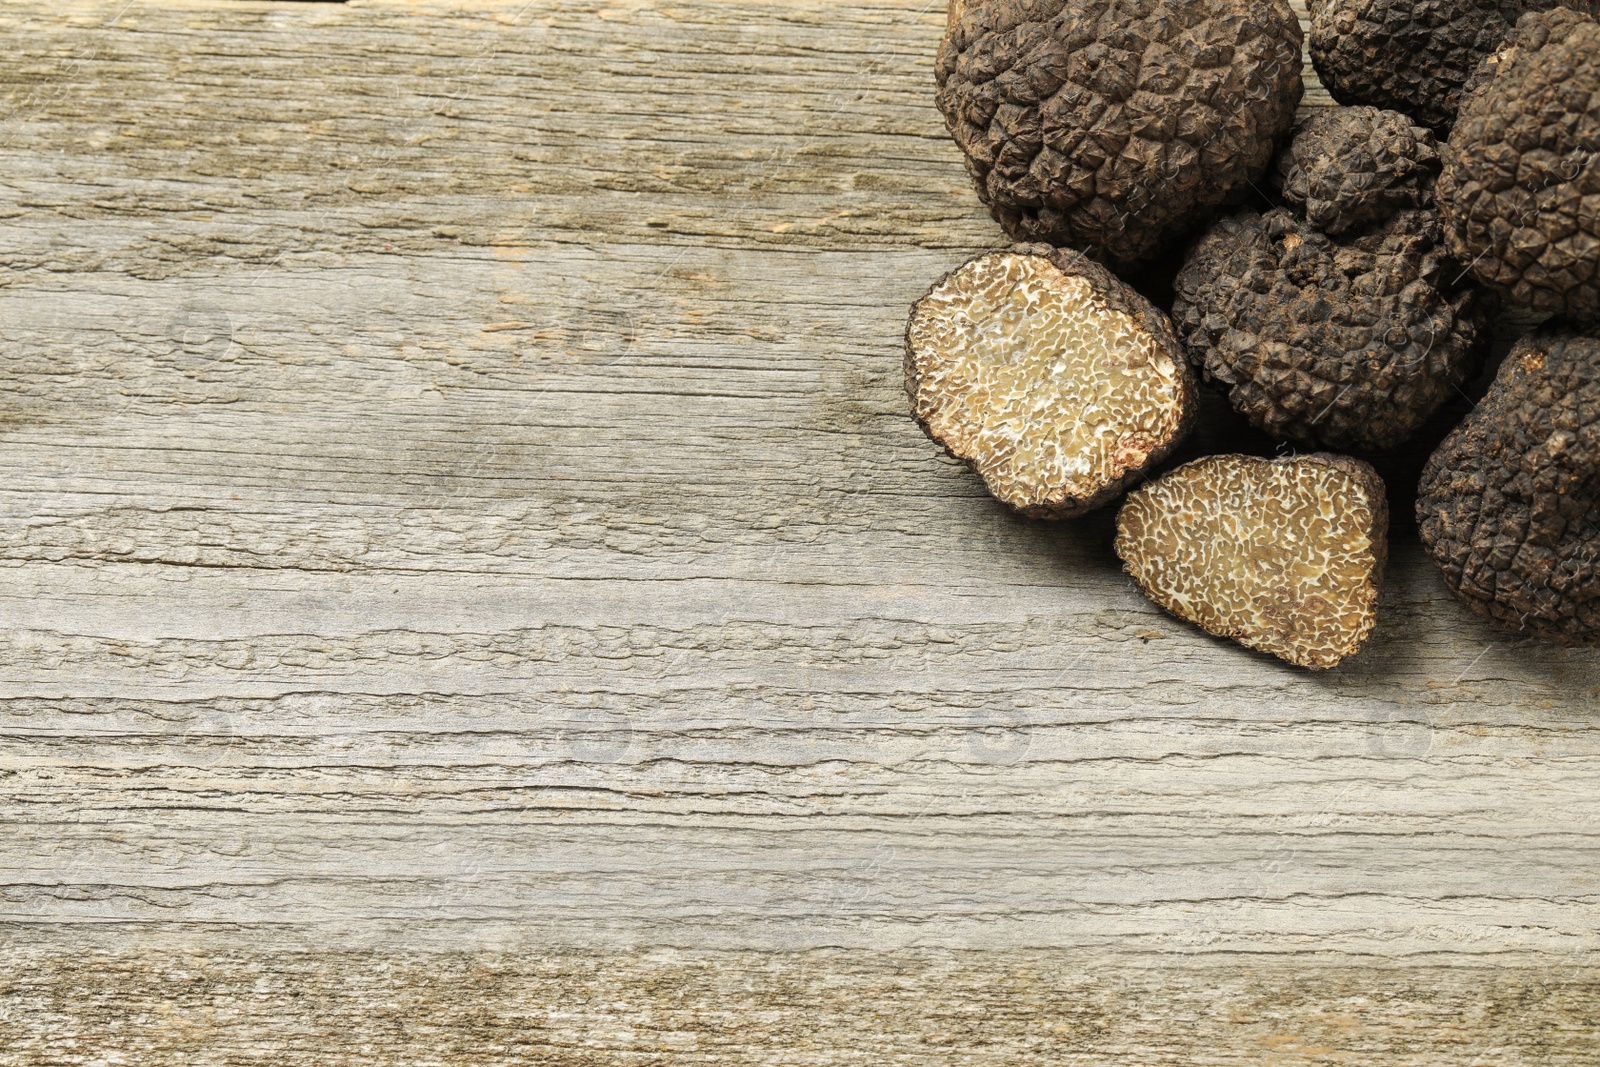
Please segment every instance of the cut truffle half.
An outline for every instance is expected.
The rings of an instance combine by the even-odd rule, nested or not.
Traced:
[[[1433,187],[1441,165],[1435,136],[1399,112],[1369,107],[1337,107],[1322,110],[1299,127],[1287,149],[1279,156],[1277,182],[1287,203],[1301,213],[1314,228],[1333,236],[1386,221],[1401,210],[1431,207]]]
[[[1242,202],[1269,167],[1277,142],[1289,130],[1302,93],[1301,25],[1285,0],[967,0],[956,6],[936,63],[937,101],[983,200],[1013,239],[1078,247],[1119,268],[1150,261],[1187,232],[1213,207]]]
[[[1460,284],[1462,271],[1447,253],[1436,212],[1405,210],[1381,226],[1338,239],[1319,232],[1285,208],[1262,215],[1248,212],[1218,221],[1192,249],[1175,282],[1174,322],[1192,357],[1209,381],[1226,390],[1231,405],[1264,433],[1310,446],[1367,452],[1390,450],[1410,438],[1479,366],[1492,307],[1471,284]]]
[[[1314,454],[1276,461],[1241,455],[1210,456],[1184,465],[1132,492],[1117,516],[1116,551],[1142,591],[1163,609],[1210,632],[1302,667],[1326,670],[1359,651],[1374,627],[1387,550],[1388,507],[1383,482],[1369,465],[1346,457]]]
[[[1462,105],[1460,118],[1443,153],[1444,168],[1436,192],[1450,248],[1480,282],[1512,304],[1579,322],[1600,322],[1600,22],[1569,10],[1524,16],[1506,47],[1484,66],[1480,83]]]
[[[1441,135],[1450,132],[1466,86],[1480,63],[1495,52],[1523,13],[1561,6],[1600,14],[1600,0],[1319,0],[1310,0],[1311,28],[1308,50],[1320,79],[1338,103],[1371,105],[1402,111]]]
[[[912,309],[906,335],[906,381],[914,417],[933,440],[977,471],[994,497],[1032,517],[1068,518],[1107,504],[1170,452],[1191,428],[1198,408],[1197,389],[1181,348],[1165,315],[1103,268],[1077,253],[1037,245],[982,254],[941,279]]]
[[[1600,335],[1547,330],[1520,340],[1507,357],[1486,397],[1431,455],[1419,484],[1417,515],[1422,543],[1442,569],[1448,588],[1476,613],[1511,631],[1567,644],[1600,645]]]

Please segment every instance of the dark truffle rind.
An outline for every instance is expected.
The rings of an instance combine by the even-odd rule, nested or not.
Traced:
[[[1600,645],[1600,355],[1600,336],[1545,330],[1516,344],[1484,400],[1429,458],[1419,485],[1417,515],[1423,545],[1442,569],[1449,589],[1476,613],[1508,629],[1565,644]]]
[[[1440,157],[1434,135],[1399,112],[1367,107],[1337,107],[1323,110],[1302,125],[1278,161],[1276,179],[1286,202],[1299,211],[1314,228],[1331,236],[1383,222],[1402,209],[1431,207],[1433,186],[1440,169]]]
[[[1435,190],[1450,248],[1482,284],[1495,290],[1509,303],[1583,323],[1600,322],[1600,23],[1567,10],[1524,16],[1507,47],[1485,66],[1485,77],[1463,105],[1460,118],[1443,153],[1444,169]]]
[[[1199,408],[1198,386],[1167,316],[1108,270],[1077,252],[1034,243],[982,254],[941,278],[912,308],[905,341],[906,388],[914,418],[930,438],[975,470],[996,498],[1030,518],[1061,519],[1082,515],[1112,502],[1169,455],[1194,427]]]
[[[1191,355],[1209,380],[1227,389],[1231,405],[1265,433],[1318,447],[1367,451],[1389,450],[1409,438],[1478,366],[1490,310],[1474,290],[1452,285],[1461,272],[1444,252],[1438,217],[1430,211],[1404,211],[1380,227],[1341,241],[1320,233],[1284,208],[1260,216],[1250,211],[1218,222],[1193,248],[1177,278],[1173,320]]]
[[[1013,239],[1078,247],[1117,267],[1148,260],[1196,224],[1206,209],[1240,201],[1267,170],[1277,139],[1289,129],[1302,94],[1301,29],[1286,0],[973,0],[950,25],[937,61],[938,104],[985,202]]]
[[[1311,0],[1310,56],[1321,80],[1338,103],[1371,105],[1401,111],[1440,134],[1448,133],[1454,122],[1465,86],[1480,63],[1498,49],[1522,14],[1560,6],[1600,14],[1600,0]]]

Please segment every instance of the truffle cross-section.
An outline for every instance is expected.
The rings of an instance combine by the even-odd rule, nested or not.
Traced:
[[[1186,464],[1131,493],[1117,516],[1116,551],[1143,592],[1162,608],[1213,633],[1306,668],[1329,669],[1360,649],[1375,625],[1378,594],[1387,557],[1388,508],[1383,484],[1371,466],[1346,457],[1314,454],[1290,459],[1269,460],[1239,455],[1212,456]]]
[[[1169,453],[1190,429],[1197,410],[1196,386],[1166,315],[1103,268],[1075,253],[1033,245],[980,255],[939,281],[912,309],[906,336],[906,381],[914,416],[930,437],[977,471],[995,497],[1031,517],[1073,517],[1110,502]]]

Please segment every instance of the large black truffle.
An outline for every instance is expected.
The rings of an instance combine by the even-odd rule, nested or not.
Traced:
[[[1346,104],[1365,104],[1402,111],[1441,134],[1448,133],[1457,113],[1464,87],[1480,63],[1501,45],[1522,13],[1561,6],[1600,14],[1600,0],[1309,0],[1312,19],[1309,48],[1315,68],[1336,101]]]
[[[1367,451],[1391,449],[1411,436],[1477,366],[1489,312],[1473,289],[1453,284],[1462,272],[1445,253],[1439,220],[1433,211],[1405,210],[1381,226],[1342,240],[1327,236],[1283,208],[1263,215],[1247,212],[1219,222],[1195,245],[1177,278],[1173,320],[1190,353],[1209,380],[1226,388],[1232,406],[1263,432],[1315,447]]]
[[[1286,202],[1301,212],[1312,227],[1331,236],[1385,221],[1402,209],[1429,207],[1441,163],[1434,135],[1398,112],[1369,107],[1336,107],[1322,110],[1298,129],[1289,147],[1279,156],[1276,179]]]
[[[1600,321],[1600,23],[1571,11],[1525,15],[1505,49],[1484,66],[1481,81],[1466,101],[1444,154],[1444,170],[1436,189],[1450,248],[1481,283],[1496,290],[1510,303],[1580,321]]]
[[[1544,332],[1518,342],[1484,400],[1429,458],[1420,483],[1417,510],[1422,542],[1442,568],[1449,589],[1475,612],[1511,630],[1569,644],[1600,644],[1600,345],[1600,336]]]
[[[1302,94],[1300,25],[1284,0],[971,0],[952,21],[939,53],[936,71],[939,104],[981,196],[1014,239],[1077,247],[1115,266],[1147,260],[1196,223],[1204,209],[1240,200],[1270,164],[1276,140],[1289,129]]]

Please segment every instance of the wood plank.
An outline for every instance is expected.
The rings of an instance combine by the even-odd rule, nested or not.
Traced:
[[[1293,968],[1241,961],[1200,969],[1028,952],[1007,955],[922,952],[877,956],[844,952],[687,954],[669,950],[623,955],[485,956],[343,952],[258,958],[234,952],[94,956],[89,967],[51,948],[18,956],[30,966],[1,977],[0,1036],[16,1062],[64,1063],[365,1065],[420,1064],[799,1064],[1071,1064],[1077,1067],[1134,1063],[1163,1067],[1256,1063],[1292,1067],[1352,1062],[1412,1067],[1481,1064],[1592,1064],[1600,986],[1589,968]]]
[[[983,1047],[986,1063],[1071,1052],[1090,1062],[1325,1062],[1348,1053],[1399,1063],[1578,1063],[1595,1028],[1593,954],[1600,945],[1600,665],[1594,653],[1520,641],[1482,626],[1449,598],[1404,522],[1372,649],[1326,677],[1293,672],[1164,617],[1118,573],[1107,516],[1043,525],[1006,515],[906,418],[898,367],[904,309],[937,275],[1002,237],[974,197],[930,97],[941,10],[915,0],[563,0],[315,5],[190,0],[111,6],[26,0],[0,8],[11,63],[0,75],[0,463],[0,918],[11,968],[0,1032],[24,1063],[120,1048],[131,1062],[234,1062],[326,1044],[326,1062],[610,1061],[689,1051],[708,1061],[942,1057]],[[544,1044],[499,1046],[471,1020],[539,1011]],[[1238,433],[1216,411],[1196,453]],[[1422,455],[1389,465],[1397,503]]]

